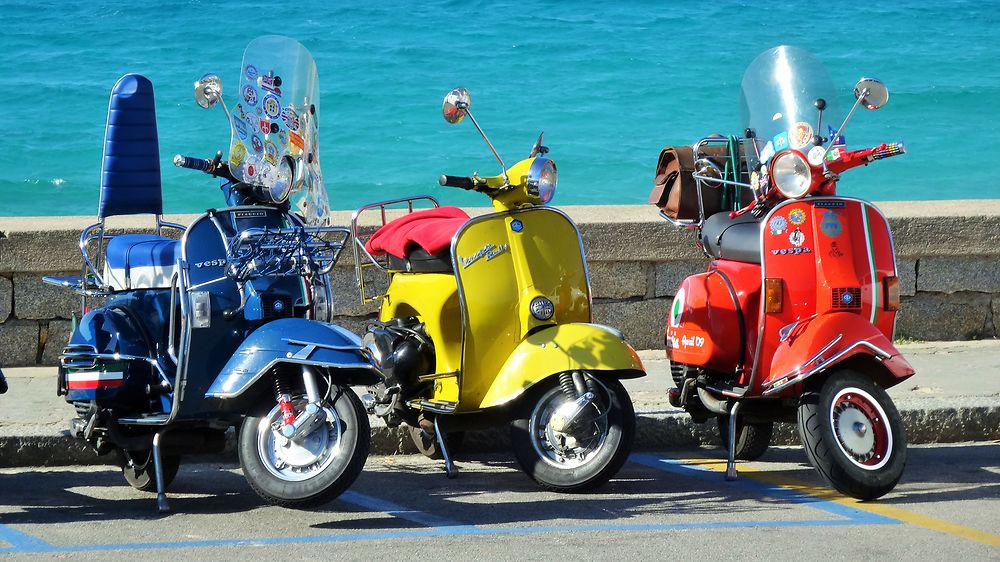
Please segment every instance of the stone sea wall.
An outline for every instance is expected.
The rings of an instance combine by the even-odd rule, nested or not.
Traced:
[[[958,340],[1000,337],[1000,200],[889,202],[877,204],[891,221],[904,306],[898,317],[896,337],[918,340]],[[676,229],[658,217],[652,206],[582,206],[562,208],[578,223],[584,239],[592,285],[596,321],[621,328],[631,343],[641,349],[661,348],[666,312],[677,286],[686,275],[704,270],[707,261],[695,244],[693,231]],[[68,290],[43,284],[42,275],[80,273],[79,232],[94,220],[83,217],[0,218],[0,366],[53,365],[67,340],[73,315],[80,316],[80,299]],[[345,252],[334,272],[336,322],[360,333],[375,309],[360,304],[349,252]],[[148,216],[111,224],[118,229],[132,231],[151,224]],[[166,219],[186,224],[194,218],[190,216],[173,216]],[[339,225],[349,222],[349,213],[336,213]]]

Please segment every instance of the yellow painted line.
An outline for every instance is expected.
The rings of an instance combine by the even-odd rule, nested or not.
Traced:
[[[1000,535],[990,533],[944,520],[915,513],[882,503],[865,502],[852,498],[847,498],[833,490],[814,486],[771,473],[738,466],[739,474],[749,475],[756,480],[813,496],[823,500],[840,504],[936,531],[996,547],[1000,547]],[[678,459],[682,463],[724,473],[726,468],[726,462],[713,459]]]

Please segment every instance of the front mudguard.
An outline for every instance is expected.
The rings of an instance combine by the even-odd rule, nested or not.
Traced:
[[[514,349],[485,395],[479,407],[483,409],[503,405],[513,400],[537,383],[553,375],[565,372],[581,370],[623,379],[645,376],[644,366],[634,349],[624,341],[621,332],[613,328],[598,324],[573,323],[558,325],[542,329],[529,335]]]
[[[779,346],[773,356],[769,372],[771,376],[762,383],[762,394],[774,396],[791,385],[802,382],[849,360],[853,363],[860,359],[871,359],[865,363],[866,367],[874,367],[871,372],[882,386],[887,388],[915,374],[914,369],[880,330],[858,314],[851,312],[832,312],[802,321],[791,329],[789,335]]]
[[[360,338],[351,332],[334,324],[298,318],[288,318],[272,321],[258,328],[247,337],[227,363],[206,392],[206,398],[229,399],[235,398],[245,393],[259,383],[269,371],[279,364],[308,365],[331,376],[336,384],[357,385],[373,385],[382,381],[382,375],[366,356]]]

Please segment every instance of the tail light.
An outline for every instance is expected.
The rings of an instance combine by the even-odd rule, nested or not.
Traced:
[[[895,276],[886,276],[883,280],[885,291],[885,303],[884,307],[886,311],[896,311],[900,310],[900,285],[899,278]]]
[[[783,306],[783,281],[779,278],[765,278],[764,283],[765,295],[765,313],[781,313]]]

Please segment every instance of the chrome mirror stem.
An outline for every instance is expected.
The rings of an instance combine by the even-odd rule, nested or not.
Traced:
[[[505,186],[509,185],[509,179],[507,175],[507,169],[502,159],[471,112],[467,105],[463,110],[470,119],[478,131],[501,166],[504,183]]]

